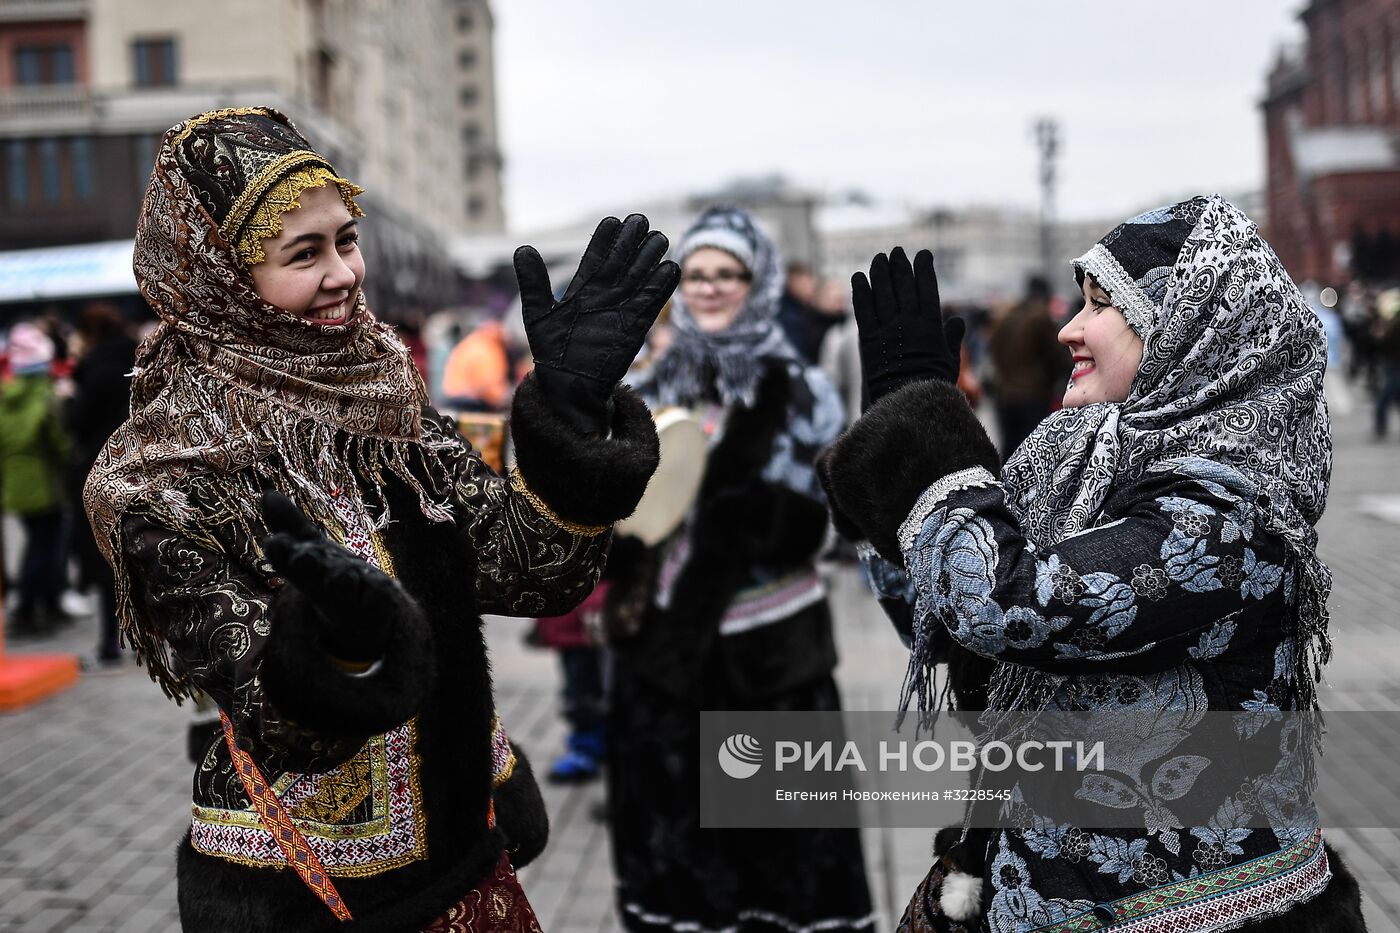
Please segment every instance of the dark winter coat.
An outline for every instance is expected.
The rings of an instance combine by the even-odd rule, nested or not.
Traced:
[[[332,666],[315,642],[311,608],[275,576],[261,553],[262,531],[232,519],[224,526],[186,529],[168,502],[131,508],[122,529],[130,565],[139,568],[139,600],[180,663],[229,716],[239,746],[250,753],[326,867],[355,920],[340,924],[286,865],[249,801],[222,737],[209,746],[195,772],[193,830],[178,851],[180,913],[186,931],[420,930],[488,877],[505,849],[517,867],[531,860],[545,844],[547,818],[527,760],[505,737],[496,718],[480,612],[527,616],[564,612],[589,594],[600,570],[611,522],[631,511],[656,463],[656,437],[643,403],[623,390],[615,398],[617,412],[609,440],[580,439],[551,412],[531,380],[516,395],[513,422],[519,473],[511,482],[491,472],[445,420],[425,411],[424,442],[457,447],[452,522],[425,519],[414,492],[399,480],[378,487],[394,518],[383,530],[327,529],[354,550],[357,541],[413,597],[432,630],[432,651],[372,678],[357,679]],[[376,735],[363,726],[427,683],[430,689],[416,716]],[[218,484],[210,482],[190,494],[218,497]],[[362,477],[361,495],[371,490],[371,477]]]

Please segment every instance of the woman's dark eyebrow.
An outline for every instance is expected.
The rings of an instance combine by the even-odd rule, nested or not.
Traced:
[[[281,247],[279,251],[284,252],[304,242],[320,242],[326,238],[323,234],[316,232],[309,232],[298,236]],[[353,218],[340,227],[337,231],[337,236],[345,231],[358,225],[358,220]]]
[[[324,234],[313,232],[309,232],[296,237],[281,247],[279,252],[285,252],[296,247],[304,242],[315,243],[322,242],[325,238]]]

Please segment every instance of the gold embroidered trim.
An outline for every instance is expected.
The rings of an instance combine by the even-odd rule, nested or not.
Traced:
[[[537,494],[529,488],[523,476],[518,469],[511,469],[510,474],[511,489],[522,495],[537,512],[556,526],[572,534],[590,537],[596,536],[610,530],[612,525],[586,525],[572,522],[560,516]]]
[[[325,824],[339,824],[349,817],[370,795],[373,789],[370,777],[371,764],[367,746],[339,767],[323,774],[314,793],[289,810],[293,818]]]
[[[225,235],[234,241],[236,254],[241,265],[246,267],[256,265],[266,259],[262,246],[263,241],[276,237],[282,230],[282,214],[299,206],[298,198],[304,190],[334,183],[351,217],[364,216],[364,212],[353,199],[355,195],[363,193],[364,189],[335,174],[318,154],[305,150],[283,155],[265,170],[240,194],[223,226]],[[317,163],[302,166],[306,162]]]
[[[383,542],[381,534],[376,531],[370,533],[370,541],[380,568],[386,575],[397,578],[397,574],[391,553]]]
[[[504,731],[498,711],[494,711],[491,731],[492,735],[491,739],[493,748],[493,779],[492,784],[493,790],[498,788],[511,778],[516,765],[517,759],[507,737],[504,736]],[[498,742],[504,742],[506,749],[506,760],[497,771],[494,760],[494,752]]]
[[[407,722],[408,789],[413,804],[414,845],[411,851],[361,864],[327,866],[327,873],[334,877],[369,877],[427,858],[427,823],[420,784],[421,758],[417,749],[416,716]],[[392,816],[389,811],[387,761],[384,735],[370,739],[370,745],[378,744],[379,757],[371,754],[374,787],[372,791],[373,809],[378,815],[366,822],[349,826],[318,824],[295,816],[297,826],[305,836],[336,840],[370,838],[392,831]],[[267,830],[252,806],[247,811],[232,811],[191,805],[193,818],[204,822]],[[203,854],[245,866],[263,868],[285,868],[286,861],[278,859],[265,859],[222,851],[202,849],[196,843],[196,849]],[[284,775],[273,787],[280,798],[300,775]]]
[[[242,107],[240,108],[228,108],[206,112],[187,121],[171,143],[172,147],[180,143],[199,127],[214,120],[235,116],[256,114],[268,116],[272,116],[272,112],[266,107]]]

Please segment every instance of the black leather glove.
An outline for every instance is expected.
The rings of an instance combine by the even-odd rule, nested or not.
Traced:
[[[606,433],[611,422],[611,393],[639,351],[654,320],[680,280],[680,268],[674,261],[662,261],[670,245],[659,231],[648,232],[649,224],[645,216],[633,213],[624,222],[608,216],[599,224],[563,297],[555,301],[544,261],[533,247],[523,246],[515,251],[514,265],[521,294],[525,330],[541,387],[568,422],[583,434]]]
[[[912,268],[902,248],[896,246],[889,255],[877,254],[872,261],[869,276],[858,272],[852,277],[852,299],[859,335],[859,348],[867,392],[866,403],[871,404],[909,382],[931,379],[957,383],[965,324],[960,318],[943,319],[932,253],[922,249],[916,256]]]
[[[395,621],[404,615],[404,602],[412,600],[394,579],[328,538],[283,494],[271,490],[263,492],[260,505],[270,534],[261,542],[268,560],[289,585],[296,587],[316,610],[320,624],[320,644],[331,657],[356,664],[373,662],[383,657],[394,631]]]

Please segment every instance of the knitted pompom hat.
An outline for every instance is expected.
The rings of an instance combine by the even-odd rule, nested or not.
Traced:
[[[677,260],[683,263],[695,250],[706,247],[717,248],[733,256],[740,261],[749,272],[753,272],[761,234],[748,214],[739,208],[727,206],[717,206],[707,210],[695,221],[682,240]]]
[[[11,371],[17,375],[29,375],[48,372],[54,356],[55,350],[53,341],[38,326],[28,322],[20,322],[9,331],[8,352]]]

